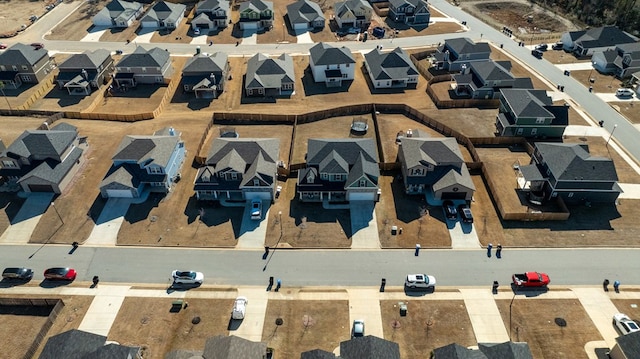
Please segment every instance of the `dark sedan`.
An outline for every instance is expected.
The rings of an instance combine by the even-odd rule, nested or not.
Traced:
[[[75,270],[76,269],[59,267],[50,268],[44,271],[44,275],[45,279],[52,280],[57,280],[72,281],[76,279],[77,274]]]
[[[9,268],[5,268],[2,274],[2,278],[7,280],[11,280],[28,281],[32,279],[33,275],[33,271],[29,268],[15,267],[11,267]]]
[[[443,203],[443,208],[447,219],[453,220],[457,219],[457,211],[452,201],[446,199]]]

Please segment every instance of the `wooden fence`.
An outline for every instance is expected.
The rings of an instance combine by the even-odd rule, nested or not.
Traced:
[[[38,84],[36,89],[32,93],[23,103],[15,107],[13,110],[29,110],[31,106],[43,96],[49,92],[54,86],[54,76],[51,74]]]

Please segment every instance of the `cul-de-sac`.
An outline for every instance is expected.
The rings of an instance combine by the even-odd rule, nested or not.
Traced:
[[[0,0],[0,346],[5,359],[640,359],[640,43],[640,5],[635,1],[451,0]]]

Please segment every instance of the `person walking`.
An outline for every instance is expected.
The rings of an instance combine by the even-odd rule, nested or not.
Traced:
[[[497,245],[496,254],[496,258],[500,259],[501,258],[501,254],[502,248],[501,244],[499,244]]]
[[[491,253],[493,245],[491,244],[493,243],[489,243],[487,246],[487,257],[491,257]]]

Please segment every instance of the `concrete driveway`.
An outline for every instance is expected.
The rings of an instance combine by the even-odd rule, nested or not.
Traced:
[[[127,212],[129,207],[134,201],[134,199],[128,198],[110,198],[105,205],[90,235],[84,244],[87,245],[111,245],[115,246],[117,243],[117,238],[120,227],[124,220],[124,217]]]
[[[350,206],[350,212],[352,235],[352,243],[351,248],[368,249],[379,249],[380,247],[377,222],[376,220],[374,206],[375,205],[373,201],[351,201]]]
[[[270,201],[262,201],[262,218],[258,220],[251,219],[251,200],[246,202],[241,227],[240,236],[236,247],[244,249],[264,249],[270,206]]]
[[[28,243],[32,234],[42,215],[52,203],[54,195],[53,193],[30,193],[18,212],[11,222],[11,226],[4,232],[0,238],[0,243]]]
[[[94,26],[94,27],[90,29],[87,35],[83,37],[80,41],[87,42],[98,42],[103,34],[109,29],[108,27]]]

